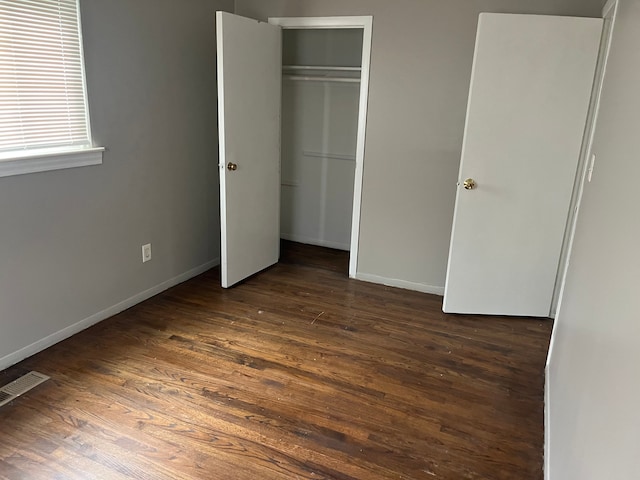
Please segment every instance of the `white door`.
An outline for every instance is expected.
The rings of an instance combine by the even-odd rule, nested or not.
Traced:
[[[443,308],[444,312],[547,317],[549,313],[590,99],[602,27],[602,19],[500,14],[480,14],[452,234]],[[475,180],[473,188],[465,189],[465,179]]]
[[[221,284],[226,288],[276,263],[279,257],[280,227],[280,122],[281,100],[281,31],[280,27],[218,11],[216,17],[217,38],[220,182],[221,230]]]

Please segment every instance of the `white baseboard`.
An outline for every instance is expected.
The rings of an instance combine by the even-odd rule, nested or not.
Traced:
[[[294,234],[289,234],[283,233],[280,235],[282,239],[301,243],[319,246],[329,248],[347,251],[351,250],[350,249],[350,243],[345,243],[333,242],[311,238],[298,235]]]
[[[360,273],[356,273],[356,279],[368,282],[394,287],[442,296],[444,295],[444,287],[435,286],[401,280],[388,278],[370,274]]]
[[[0,358],[0,371],[5,369],[63,340],[123,311],[148,299],[172,287],[190,279],[220,264],[220,259],[215,259],[161,283],[97,313],[31,344],[15,352]]]
[[[550,473],[550,395],[549,388],[550,384],[549,373],[549,365],[545,366],[544,399],[544,440],[543,463],[544,480],[548,480],[551,478]]]

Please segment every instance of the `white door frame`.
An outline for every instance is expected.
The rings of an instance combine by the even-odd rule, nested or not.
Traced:
[[[359,108],[356,151],[356,162],[354,188],[353,209],[351,231],[349,271],[349,278],[355,278],[357,273],[362,193],[366,129],[370,68],[373,16],[346,16],[344,17],[279,17],[269,18],[269,23],[279,26],[284,29],[363,29],[363,40],[361,74]]]
[[[599,112],[604,79],[611,45],[618,5],[618,0],[610,0],[604,5],[602,17],[605,21],[601,46],[588,115],[586,121],[584,137],[577,170],[571,206],[569,213],[563,246],[556,281],[550,315],[554,319],[559,310],[572,247],[574,239],[579,209],[586,180],[590,181],[590,175],[593,170],[593,163],[595,159],[592,155],[592,149]]]

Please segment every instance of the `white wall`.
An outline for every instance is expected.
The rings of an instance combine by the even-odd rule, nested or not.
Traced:
[[[91,119],[96,144],[107,147],[103,165],[12,177],[0,178],[0,369],[146,296],[149,289],[166,287],[173,279],[211,264],[219,256],[214,11],[221,8],[232,11],[233,1],[193,0],[81,0],[81,7]],[[153,242],[153,261],[141,264],[141,244]]]
[[[639,479],[640,463],[640,350],[637,343],[640,338],[640,223],[638,219],[638,192],[635,184],[640,175],[640,0],[620,0],[618,17],[613,38],[594,146],[597,157],[592,181],[585,186],[566,283],[554,331],[553,347],[548,367],[548,443],[546,452],[548,464],[547,478],[551,480]]]
[[[235,0],[237,14],[262,19],[273,16],[373,15],[373,43],[363,189],[358,272],[376,280],[397,279],[403,285],[422,290],[443,293],[453,211],[477,21],[479,12],[531,13],[565,15],[600,16],[601,0],[377,0]]]

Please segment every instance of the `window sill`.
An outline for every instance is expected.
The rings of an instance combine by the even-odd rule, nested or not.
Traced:
[[[49,149],[26,151],[18,153],[14,152],[0,154],[0,177],[4,177],[25,174],[78,167],[102,164],[103,158],[104,147],[86,147],[82,148],[69,148]]]

